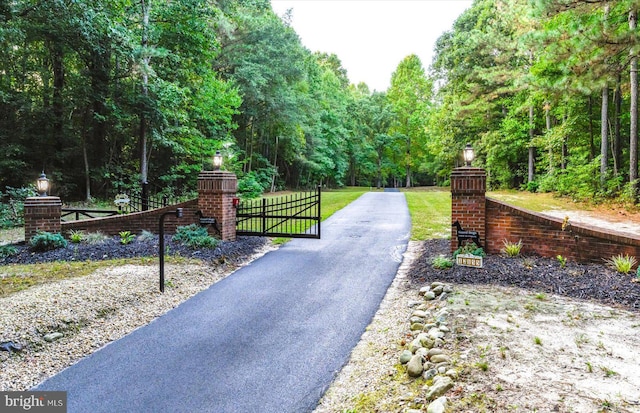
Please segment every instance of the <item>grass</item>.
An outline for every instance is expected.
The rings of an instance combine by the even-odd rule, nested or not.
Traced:
[[[427,190],[418,188],[404,190],[412,221],[411,240],[416,241],[441,238],[449,238],[451,234],[451,195],[448,189],[442,188]]]

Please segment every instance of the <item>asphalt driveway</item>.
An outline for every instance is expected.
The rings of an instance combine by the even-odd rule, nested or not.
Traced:
[[[407,245],[410,229],[410,219],[404,195],[398,192],[367,193],[323,223],[321,240],[294,240],[237,271],[146,326],[107,346],[43,383],[33,390],[60,390],[68,392],[68,412],[234,412],[287,413],[312,411],[336,374],[348,360],[351,351],[370,322],[395,275]]]

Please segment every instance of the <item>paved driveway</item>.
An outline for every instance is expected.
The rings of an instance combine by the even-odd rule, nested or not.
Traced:
[[[323,223],[321,240],[294,240],[237,271],[146,326],[107,346],[38,386],[36,390],[68,390],[69,412],[234,412],[287,413],[312,411],[336,374],[348,360],[350,352],[371,320],[396,273],[409,237],[410,219],[403,193],[367,193]]]

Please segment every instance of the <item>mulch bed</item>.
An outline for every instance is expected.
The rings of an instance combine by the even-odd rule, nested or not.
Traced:
[[[27,244],[23,243],[15,245],[18,253],[5,258],[0,258],[0,264],[28,264],[59,261],[95,261],[113,259],[144,257],[157,257],[159,250],[159,238],[156,234],[153,238],[142,240],[138,239],[126,245],[121,244],[119,235],[107,239],[101,243],[95,244],[77,243],[68,243],[67,247],[43,252],[33,252]],[[262,248],[269,240],[264,237],[240,237],[235,241],[222,241],[214,248],[203,248],[193,249],[180,242],[174,242],[170,236],[165,236],[165,246],[168,255],[199,259],[211,263],[224,262],[239,263]]]
[[[441,254],[450,256],[450,240],[430,240],[423,243],[423,254],[415,262],[410,272],[410,277],[413,282],[420,284],[438,281],[460,284],[488,284],[515,287],[574,298],[591,300],[611,306],[615,306],[629,310],[640,311],[640,283],[632,282],[636,277],[635,273],[626,275],[620,274],[604,265],[568,262],[563,269],[556,259],[533,256],[510,258],[497,255],[489,255],[484,258],[483,269],[455,266],[449,270],[435,270],[431,265],[431,259]]]

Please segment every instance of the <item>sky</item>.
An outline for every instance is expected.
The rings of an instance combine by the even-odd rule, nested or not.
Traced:
[[[454,21],[461,13],[472,5],[473,0],[271,0],[272,7],[276,14],[282,16],[289,9],[293,10],[292,26],[301,39],[303,45],[313,52],[317,51],[336,54],[346,70],[351,83],[365,82],[371,90],[385,91],[389,87],[392,74],[403,58],[415,53],[420,59],[426,72],[432,61],[436,40],[446,31],[451,29]]]

